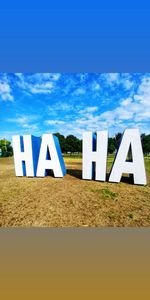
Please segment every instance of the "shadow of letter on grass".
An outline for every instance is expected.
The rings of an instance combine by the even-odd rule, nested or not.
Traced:
[[[69,174],[69,175],[79,179],[82,179],[82,170],[76,169],[67,169],[67,174]]]
[[[74,177],[78,179],[82,179],[82,170],[76,169],[67,169],[67,174],[69,174],[69,175]],[[125,176],[122,176],[121,181],[119,182],[121,182],[133,185],[134,184],[133,175],[129,175]],[[106,182],[109,182],[109,179],[110,173],[107,173],[106,178]]]

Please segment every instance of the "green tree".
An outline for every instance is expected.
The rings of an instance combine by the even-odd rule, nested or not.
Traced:
[[[81,152],[82,150],[82,141],[78,139],[78,138],[73,135],[68,135],[66,138],[66,146],[67,152],[72,152],[70,153],[77,152]]]
[[[144,154],[149,154],[150,152],[150,135],[148,135],[142,134],[141,136],[141,140]]]
[[[1,156],[4,157],[8,157],[13,155],[13,149],[11,145],[11,142],[5,139],[1,139],[3,140],[0,140],[0,151],[1,149],[0,153],[1,151]]]
[[[61,149],[61,150],[64,154],[67,150],[66,140],[63,134],[62,136],[60,133],[56,133],[54,134],[58,137]]]
[[[119,146],[121,141],[122,135],[122,133],[117,133],[114,138],[115,143],[115,147],[117,150]]]
[[[109,138],[108,141],[108,152],[111,154],[115,152],[116,148],[115,143],[115,139],[113,138]]]

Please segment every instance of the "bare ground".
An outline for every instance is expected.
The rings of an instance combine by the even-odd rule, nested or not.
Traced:
[[[134,185],[129,182],[122,182],[118,184],[105,182],[105,183],[93,181],[81,180],[81,167],[82,169],[81,159],[66,158],[67,174],[63,179],[57,179],[50,176],[43,178],[29,178],[25,177],[19,178],[15,177],[13,159],[11,158],[4,158],[0,160],[0,226],[6,227],[11,226],[15,227],[17,226],[28,227],[32,226],[37,227],[63,227],[112,226],[122,227],[127,226],[150,226],[150,159],[146,160],[147,177],[149,182],[147,186],[138,186]],[[129,181],[127,178],[123,181]]]

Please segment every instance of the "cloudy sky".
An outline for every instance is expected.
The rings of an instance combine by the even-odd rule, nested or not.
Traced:
[[[30,74],[16,73],[14,74],[0,73],[0,118],[1,122],[0,129],[0,138],[6,138],[10,140],[12,135],[19,134],[32,134],[36,136],[40,136],[44,133],[52,133],[59,132],[64,135],[73,134],[82,138],[82,132],[87,131],[109,130],[109,135],[112,136],[118,131],[122,132],[126,128],[139,128],[141,132],[150,133],[150,73],[139,73],[135,74],[125,73],[97,73],[93,74],[87,73],[69,74],[61,73],[40,73]]]

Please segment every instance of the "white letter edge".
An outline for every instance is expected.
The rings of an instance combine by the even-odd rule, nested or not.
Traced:
[[[54,176],[57,177],[62,177],[66,174],[66,170],[63,158],[60,147],[59,141],[57,137],[55,135],[51,134],[43,134],[42,139],[38,164],[36,177],[44,177],[46,174],[46,170],[53,170]]]
[[[82,178],[85,179],[94,179],[94,174],[95,176],[95,180],[104,181],[106,180],[106,169],[107,157],[108,137],[108,132],[106,131],[98,131],[96,135],[91,132],[85,132],[83,135],[83,163]]]
[[[147,184],[145,168],[144,162],[144,158],[142,148],[140,134],[138,129],[126,129],[123,135],[121,143],[113,166],[112,169],[109,180],[111,182],[120,182],[123,173],[133,174],[134,178],[134,183],[136,184],[145,185]],[[131,145],[132,158],[132,162],[126,161],[128,153],[130,147]]]
[[[38,159],[40,143],[40,138],[29,135],[27,135],[21,136],[17,135],[12,137],[13,150],[14,154],[14,160],[16,176],[27,176],[32,177],[36,176],[36,172]]]

